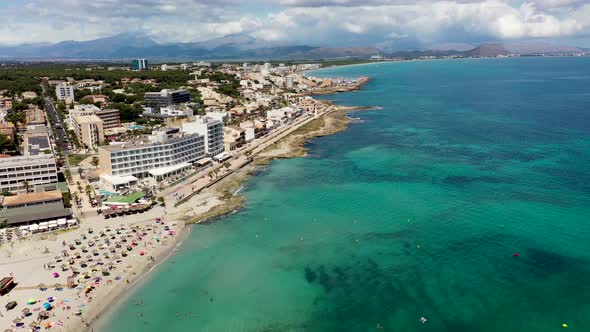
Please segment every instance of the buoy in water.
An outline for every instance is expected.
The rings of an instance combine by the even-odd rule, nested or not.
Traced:
[[[514,252],[513,257],[519,257],[519,253],[515,253]]]
[[[568,324],[564,323],[562,325],[563,328],[568,328]]]

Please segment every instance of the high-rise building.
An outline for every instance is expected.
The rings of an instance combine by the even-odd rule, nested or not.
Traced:
[[[195,133],[205,137],[205,150],[208,156],[215,156],[225,151],[224,142],[224,125],[222,121],[213,119],[208,117],[198,117],[195,121],[182,124],[182,131],[186,133],[193,134]]]
[[[148,61],[145,59],[133,59],[131,63],[131,69],[137,71],[144,70],[148,70],[149,68]]]
[[[58,84],[56,87],[56,96],[58,100],[63,100],[67,102],[73,102],[74,100],[74,87],[69,85],[63,84]]]
[[[293,76],[290,75],[285,78],[285,87],[290,90],[293,89],[294,84],[294,80]]]

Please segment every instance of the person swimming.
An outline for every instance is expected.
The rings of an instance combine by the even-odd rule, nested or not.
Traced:
[[[424,324],[425,323],[428,321],[425,317],[421,317],[420,320],[420,322]]]

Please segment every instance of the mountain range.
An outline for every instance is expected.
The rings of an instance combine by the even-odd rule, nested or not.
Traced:
[[[449,55],[466,56],[493,56],[511,54],[571,54],[584,53],[586,50],[570,46],[564,46],[545,43],[534,43],[530,42],[518,43],[473,45],[462,43],[451,43],[435,45],[430,49],[413,49],[393,52],[390,44],[362,47],[327,47],[290,44],[261,40],[245,34],[234,34],[201,42],[160,44],[143,33],[125,33],[108,37],[86,41],[64,41],[53,44],[47,43],[12,45],[0,45],[0,59],[13,60],[121,60],[133,58],[148,58],[153,61],[211,59],[221,60],[226,59],[276,59],[295,60],[304,59],[309,60],[347,58],[367,58],[378,55],[395,57],[414,58],[425,56],[445,56]]]

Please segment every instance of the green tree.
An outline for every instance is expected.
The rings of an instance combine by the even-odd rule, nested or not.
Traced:
[[[17,146],[13,139],[6,135],[0,135],[0,151],[1,153],[5,153],[9,151],[15,151],[17,150]]]
[[[71,172],[69,169],[67,169],[63,172],[64,176],[68,182],[71,182],[72,181],[72,177]]]
[[[72,206],[71,201],[72,197],[70,192],[69,191],[62,194],[64,207],[69,208]]]
[[[14,110],[10,112],[6,119],[10,122],[12,122],[15,126],[19,123],[24,123],[25,121],[25,113],[22,111],[16,111]]]

